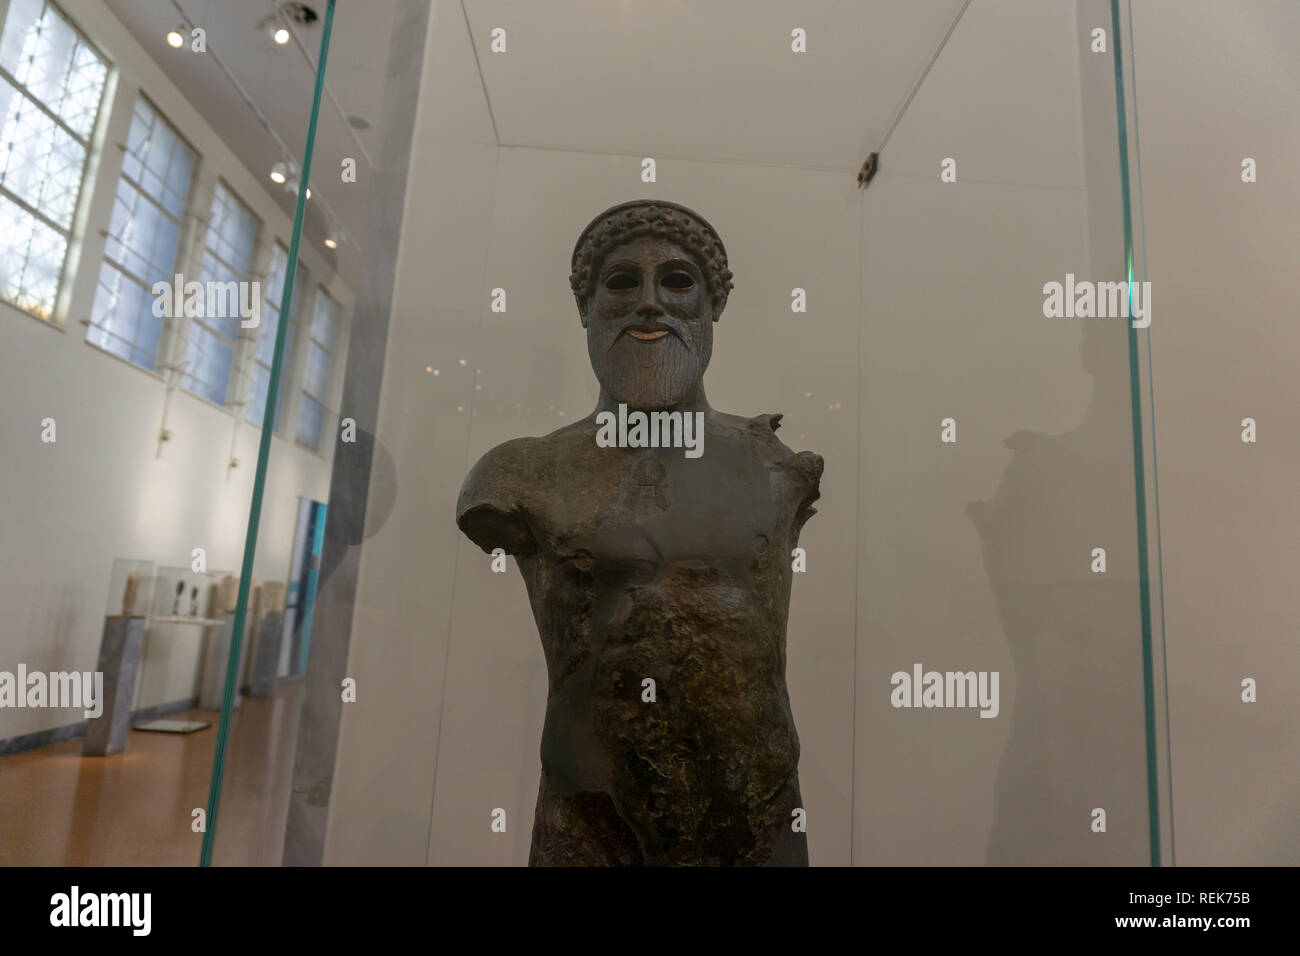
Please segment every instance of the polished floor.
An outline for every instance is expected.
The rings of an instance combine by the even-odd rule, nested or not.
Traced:
[[[82,739],[0,758],[0,865],[141,865],[194,866],[199,862],[202,834],[193,831],[193,810],[207,806],[218,719],[215,711],[193,710],[171,717],[212,721],[210,728],[186,735],[131,731],[125,752],[109,757],[81,757]],[[246,698],[232,719],[213,858],[216,865],[280,865],[303,683],[297,682],[282,687],[275,698]]]

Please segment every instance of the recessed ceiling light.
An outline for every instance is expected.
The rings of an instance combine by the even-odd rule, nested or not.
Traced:
[[[285,2],[281,0],[271,5],[275,8],[257,24],[257,30],[266,30],[277,45],[285,45],[293,38],[289,28],[290,24],[296,24],[300,27],[310,27],[319,19],[314,9],[300,2]]]
[[[184,43],[184,36],[180,29],[172,29],[166,35],[166,43],[173,48],[180,48]]]
[[[335,249],[338,247],[338,243],[335,237],[331,234],[324,239],[324,245],[330,249]]]

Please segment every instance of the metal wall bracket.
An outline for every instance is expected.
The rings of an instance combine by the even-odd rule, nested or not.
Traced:
[[[878,152],[873,152],[868,156],[859,172],[857,177],[859,188],[865,188],[871,181],[878,170]]]

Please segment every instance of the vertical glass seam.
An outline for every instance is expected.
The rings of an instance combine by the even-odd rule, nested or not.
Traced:
[[[226,751],[249,593],[282,367],[288,314],[290,310],[314,146],[335,4],[335,0],[328,0],[303,158],[300,166],[302,187],[298,192],[284,285],[277,325],[276,340],[261,433],[230,648],[210,784],[206,818],[199,867],[210,867],[213,852]]]
[[[1167,813],[1170,842],[1168,848],[1171,865],[1177,866],[1172,784],[1172,726],[1168,685],[1168,667],[1163,576],[1163,550],[1154,395],[1154,378],[1151,331],[1149,327],[1145,330],[1147,370],[1147,396],[1150,419],[1151,468],[1156,542],[1154,554],[1156,585],[1158,589],[1161,665],[1162,670],[1165,738]],[[1140,125],[1137,117],[1138,107],[1132,2],[1127,5],[1130,46],[1128,52],[1130,84],[1132,88],[1134,161],[1136,176],[1136,209],[1138,230],[1137,242],[1141,250],[1142,280],[1147,279],[1147,255],[1146,251],[1140,135]]]
[[[849,867],[853,867],[856,846],[857,794],[856,786],[857,778],[858,687],[860,679],[858,648],[861,640],[862,610],[862,580],[864,559],[862,545],[865,515],[862,503],[862,486],[864,479],[863,446],[863,409],[864,345],[866,318],[867,254],[867,222],[865,193],[859,189],[858,214],[859,264],[859,335],[857,360],[858,366],[857,482],[856,495],[853,655],[850,799]]]
[[[1129,319],[1127,327],[1137,530],[1138,573],[1142,643],[1145,741],[1146,747],[1150,866],[1161,866],[1159,818],[1159,795],[1156,750],[1154,686],[1148,545],[1146,493],[1137,331]],[[1126,112],[1120,31],[1119,0],[1110,0],[1116,97],[1118,144],[1121,190],[1124,256],[1130,308],[1128,312],[1132,316],[1133,246]]]

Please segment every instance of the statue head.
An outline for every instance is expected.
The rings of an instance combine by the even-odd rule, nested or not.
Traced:
[[[574,249],[570,281],[587,338],[590,361],[603,391],[614,401],[639,409],[663,409],[681,402],[698,389],[712,354],[712,324],[719,319],[733,285],[723,243],[711,225],[691,209],[662,200],[639,200],[613,206],[596,217],[581,234]]]

